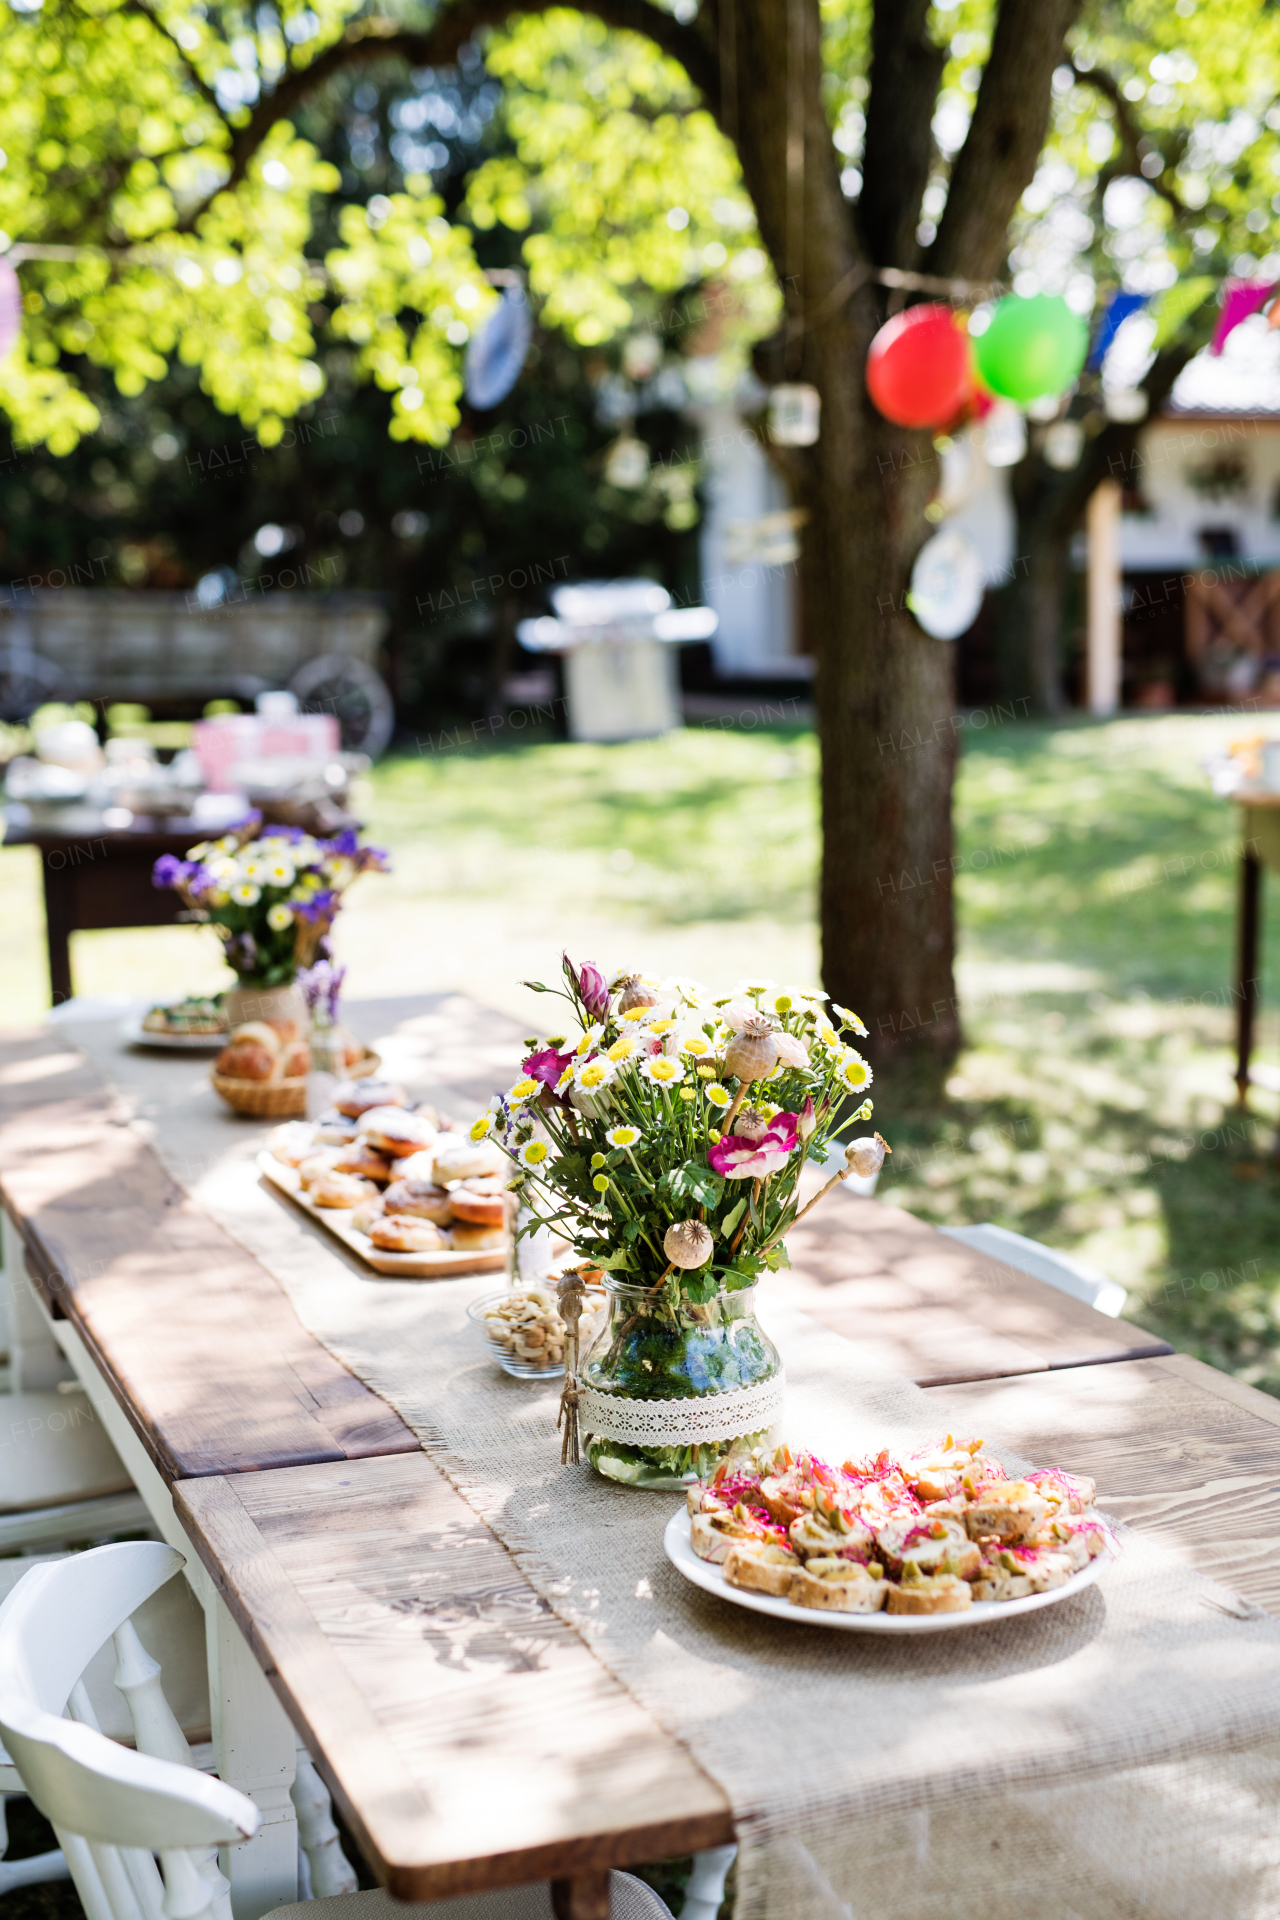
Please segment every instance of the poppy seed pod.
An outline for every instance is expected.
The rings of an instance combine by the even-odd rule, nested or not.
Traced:
[[[644,984],[638,975],[629,975],[621,983],[621,991],[617,1006],[618,1013],[624,1013],[635,1009],[652,1007],[658,1004],[658,995]]]
[[[863,1136],[852,1141],[846,1148],[846,1161],[850,1171],[860,1177],[868,1177],[879,1172],[883,1165],[886,1155],[892,1150],[877,1132],[871,1137]]]
[[[734,1136],[744,1138],[754,1143],[763,1137],[769,1126],[769,1118],[757,1109],[745,1106],[739,1113],[733,1125],[732,1132]]]
[[[682,1270],[691,1270],[704,1266],[710,1258],[713,1250],[713,1236],[705,1225],[695,1220],[687,1220],[670,1225],[664,1236],[663,1250],[671,1265]]]
[[[772,1072],[778,1061],[777,1037],[766,1019],[756,1018],[746,1023],[729,1041],[724,1055],[724,1071],[744,1084],[762,1080]]]

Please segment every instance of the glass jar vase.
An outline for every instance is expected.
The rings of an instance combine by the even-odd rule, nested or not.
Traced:
[[[686,1299],[675,1277],[655,1290],[607,1276],[608,1308],[578,1367],[578,1409],[586,1459],[600,1474],[623,1483],[649,1489],[677,1490],[707,1475],[727,1454],[768,1442],[782,1411],[784,1377],[781,1357],[755,1318],[753,1286],[718,1293],[703,1304]]]

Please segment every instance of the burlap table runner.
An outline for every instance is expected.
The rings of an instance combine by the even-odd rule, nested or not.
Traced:
[[[560,1469],[554,1436],[556,1390],[510,1380],[494,1368],[462,1310],[491,1280],[412,1284],[365,1279],[258,1179],[252,1158],[265,1130],[224,1116],[198,1062],[125,1052],[113,1023],[62,1023],[114,1086],[174,1177],[278,1278],[307,1329],[396,1409],[515,1556],[528,1578],[645,1706],[688,1746],[731,1799],[740,1835],[737,1920],[857,1920],[884,1913],[925,1920],[1196,1920],[1206,1914],[1275,1920],[1280,1893],[1280,1621],[1241,1605],[1134,1533],[1104,1582],[1062,1606],[974,1631],[899,1642],[753,1616],[688,1586],[665,1560],[660,1541],[674,1498],[614,1487],[585,1469]],[[830,1455],[925,1444],[947,1425],[946,1407],[798,1313],[763,1312],[787,1360],[789,1436]],[[502,1035],[498,1034],[490,1079],[501,1082]]]

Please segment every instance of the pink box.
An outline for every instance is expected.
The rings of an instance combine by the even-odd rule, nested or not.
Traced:
[[[192,741],[208,790],[224,793],[233,789],[231,770],[238,761],[268,758],[322,759],[340,750],[340,729],[336,716],[328,714],[299,714],[287,720],[267,720],[257,715],[230,715],[201,720],[194,725]]]

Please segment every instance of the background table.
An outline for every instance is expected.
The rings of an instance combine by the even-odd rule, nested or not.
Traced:
[[[4,846],[30,845],[39,849],[44,893],[51,1000],[56,1006],[72,998],[74,992],[70,955],[70,936],[77,930],[173,924],[185,909],[177,893],[153,886],[151,876],[155,860],[164,852],[182,856],[192,845],[209,836],[209,829],[184,818],[158,822],[138,818],[128,829],[108,830],[86,812],[84,826],[76,829],[31,825],[11,808],[3,841]]]

